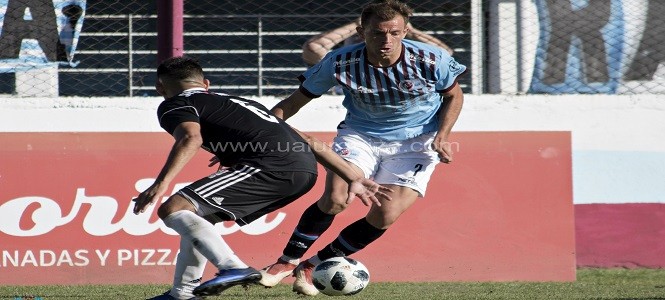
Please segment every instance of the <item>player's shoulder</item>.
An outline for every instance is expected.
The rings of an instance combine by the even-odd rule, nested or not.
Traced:
[[[339,56],[344,57],[349,53],[357,53],[355,52],[360,51],[365,48],[365,44],[363,41],[362,43],[358,43],[344,46],[336,49],[331,50],[328,54],[328,57],[333,60],[336,60]]]
[[[216,97],[204,89],[192,89],[190,90],[186,90],[176,95],[161,102],[158,108],[158,112],[162,111],[166,111],[181,107],[192,106],[196,103],[202,100],[205,101],[206,98]]]
[[[318,65],[319,67],[314,70],[318,70],[322,68],[332,71],[337,67],[352,64],[358,64],[361,60],[358,56],[358,52],[363,50],[365,46],[365,42],[345,46],[331,51],[324,57]]]
[[[177,95],[170,98],[163,100],[158,107],[158,112],[172,109],[174,108],[188,105],[188,103],[187,99],[178,95]]]
[[[343,53],[352,52],[356,52],[356,51],[364,49],[365,47],[366,46],[364,41],[362,42],[356,43],[343,46],[332,51],[335,52]]]
[[[444,49],[440,47],[422,42],[407,39],[403,39],[402,42],[406,48],[417,53],[422,51],[434,54],[436,57],[440,57],[445,59],[450,57],[449,53]]]

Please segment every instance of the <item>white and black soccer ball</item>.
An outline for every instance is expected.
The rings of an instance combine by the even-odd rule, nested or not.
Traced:
[[[322,293],[329,296],[352,295],[359,293],[368,285],[370,277],[369,271],[363,264],[356,260],[346,257],[335,257],[323,261],[316,266],[312,274],[312,280],[315,287]]]

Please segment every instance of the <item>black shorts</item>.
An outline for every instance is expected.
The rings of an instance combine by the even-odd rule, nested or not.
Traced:
[[[250,166],[238,165],[220,171],[196,181],[177,192],[190,200],[197,208],[197,214],[214,224],[221,221],[234,221],[241,226],[248,224],[264,215],[287,205],[308,192],[314,185],[317,178],[316,174],[305,172],[295,172],[265,171]]]

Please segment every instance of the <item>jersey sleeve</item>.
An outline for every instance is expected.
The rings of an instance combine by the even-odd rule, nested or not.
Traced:
[[[459,63],[452,57],[444,53],[439,61],[438,59],[436,71],[438,80],[436,84],[436,91],[440,93],[444,93],[451,89],[455,84],[459,76],[465,73],[467,69],[466,66]]]
[[[185,100],[181,99],[171,99],[163,102],[158,109],[158,118],[161,127],[171,134],[172,134],[179,124],[190,121],[199,123],[199,115],[197,109]]]
[[[300,90],[309,97],[315,98],[319,97],[328,91],[329,89],[337,84],[334,72],[335,69],[334,64],[334,56],[330,51],[321,61],[304,72],[299,78],[301,82]]]

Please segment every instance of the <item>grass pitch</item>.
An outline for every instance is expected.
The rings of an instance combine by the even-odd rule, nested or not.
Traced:
[[[362,292],[357,295],[342,299],[386,300],[459,299],[607,299],[665,299],[665,269],[579,269],[576,282],[452,282],[432,283],[372,283]],[[169,288],[165,285],[87,285],[83,286],[0,286],[0,299],[10,299],[14,300],[25,299],[41,300],[54,299],[145,299],[162,293]],[[246,289],[239,287],[234,287],[226,291],[221,296],[205,298],[210,300],[225,299],[261,300],[300,299],[326,299],[325,295],[310,297],[299,296],[291,292],[291,285],[281,284],[274,288],[268,289],[256,285]]]

